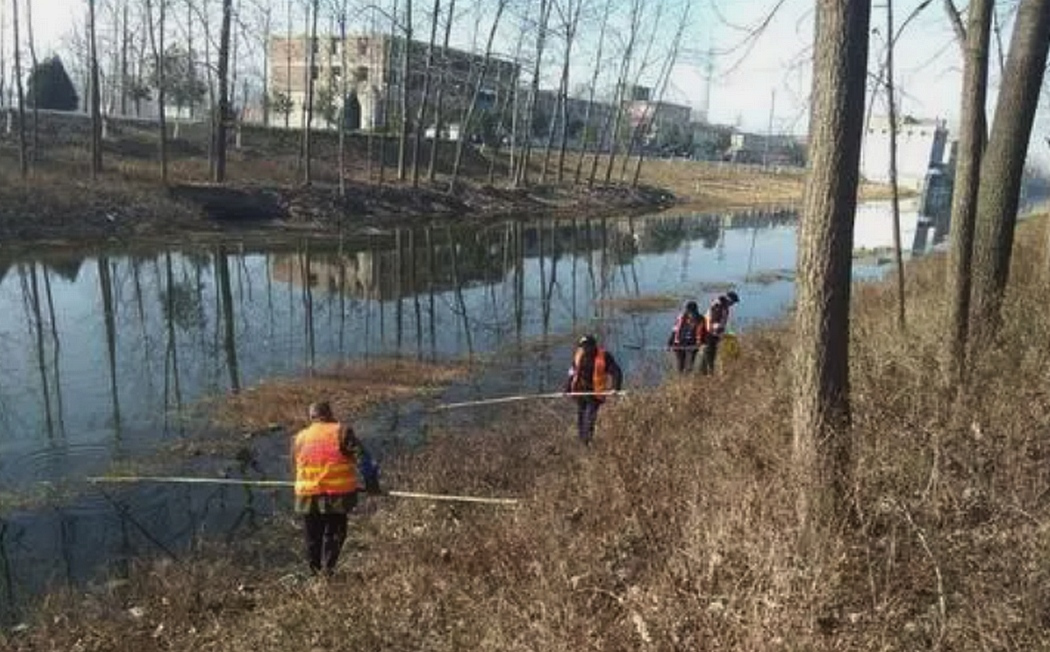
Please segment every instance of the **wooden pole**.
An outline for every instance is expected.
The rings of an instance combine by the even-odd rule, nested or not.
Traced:
[[[94,484],[130,484],[149,483],[172,484],[233,485],[239,486],[285,488],[294,486],[294,482],[283,480],[249,480],[229,478],[186,477],[176,476],[101,476],[87,478],[88,482]],[[506,505],[518,505],[518,499],[468,496],[397,491],[386,491],[381,495],[403,498],[440,501]]]

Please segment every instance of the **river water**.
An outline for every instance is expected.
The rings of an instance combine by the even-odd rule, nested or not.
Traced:
[[[252,385],[262,379],[331,364],[397,355],[427,360],[449,360],[500,352],[519,367],[520,391],[558,391],[573,335],[595,331],[620,360],[631,384],[655,381],[668,362],[650,349],[661,346],[681,302],[696,298],[702,305],[730,285],[742,296],[733,316],[736,329],[780,316],[794,299],[795,215],[786,209],[725,214],[667,215],[583,220],[514,220],[484,225],[392,229],[341,241],[290,240],[264,246],[243,242],[131,252],[112,251],[0,261],[0,621],[16,618],[18,605],[56,583],[81,583],[127,572],[127,562],[139,555],[176,554],[198,536],[249,536],[256,518],[274,506],[241,488],[144,487],[106,492],[82,484],[83,477],[112,471],[186,435],[187,421],[181,418],[199,399]],[[855,248],[867,252],[893,244],[886,205],[862,206],[857,219]],[[857,278],[876,278],[888,267],[888,254],[865,253],[854,260]],[[931,238],[908,210],[903,218],[905,248],[929,249]],[[18,507],[25,499],[60,485],[73,490],[41,507]],[[663,308],[643,312],[629,308],[632,301],[654,296],[670,298]],[[211,476],[227,470],[204,458],[190,468]],[[363,432],[365,439],[393,435],[375,422]],[[553,344],[534,353],[546,336]],[[286,460],[269,469],[279,475]]]

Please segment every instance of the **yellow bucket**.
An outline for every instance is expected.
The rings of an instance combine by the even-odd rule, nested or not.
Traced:
[[[738,339],[734,332],[726,332],[721,338],[719,349],[720,358],[722,355],[730,359],[734,359],[738,357],[740,352]]]

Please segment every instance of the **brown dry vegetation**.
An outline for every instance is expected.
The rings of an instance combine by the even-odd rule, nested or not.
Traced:
[[[72,593],[49,597],[24,632],[0,640],[13,650],[451,650],[943,650],[1046,649],[1050,646],[1050,578],[1047,574],[1050,401],[1050,294],[1041,221],[1021,226],[1002,333],[978,369],[976,391],[951,412],[938,393],[944,260],[934,257],[908,265],[908,334],[894,332],[893,281],[858,287],[854,303],[852,377],[854,412],[856,525],[801,549],[797,536],[790,455],[791,441],[786,325],[748,333],[741,356],[716,379],[673,379],[655,390],[614,400],[600,417],[596,445],[586,450],[573,441],[569,404],[493,411],[492,427],[470,432],[435,421],[427,448],[388,467],[388,487],[524,498],[516,509],[369,499],[338,574],[329,583],[299,579],[298,532],[288,518],[276,518],[269,538],[171,563],[143,563],[128,583],[87,595]]]

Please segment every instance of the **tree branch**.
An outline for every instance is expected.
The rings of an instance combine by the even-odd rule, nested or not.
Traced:
[[[965,47],[967,38],[966,29],[962,21],[960,12],[952,0],[943,0],[945,10],[951,23],[960,47]]]

